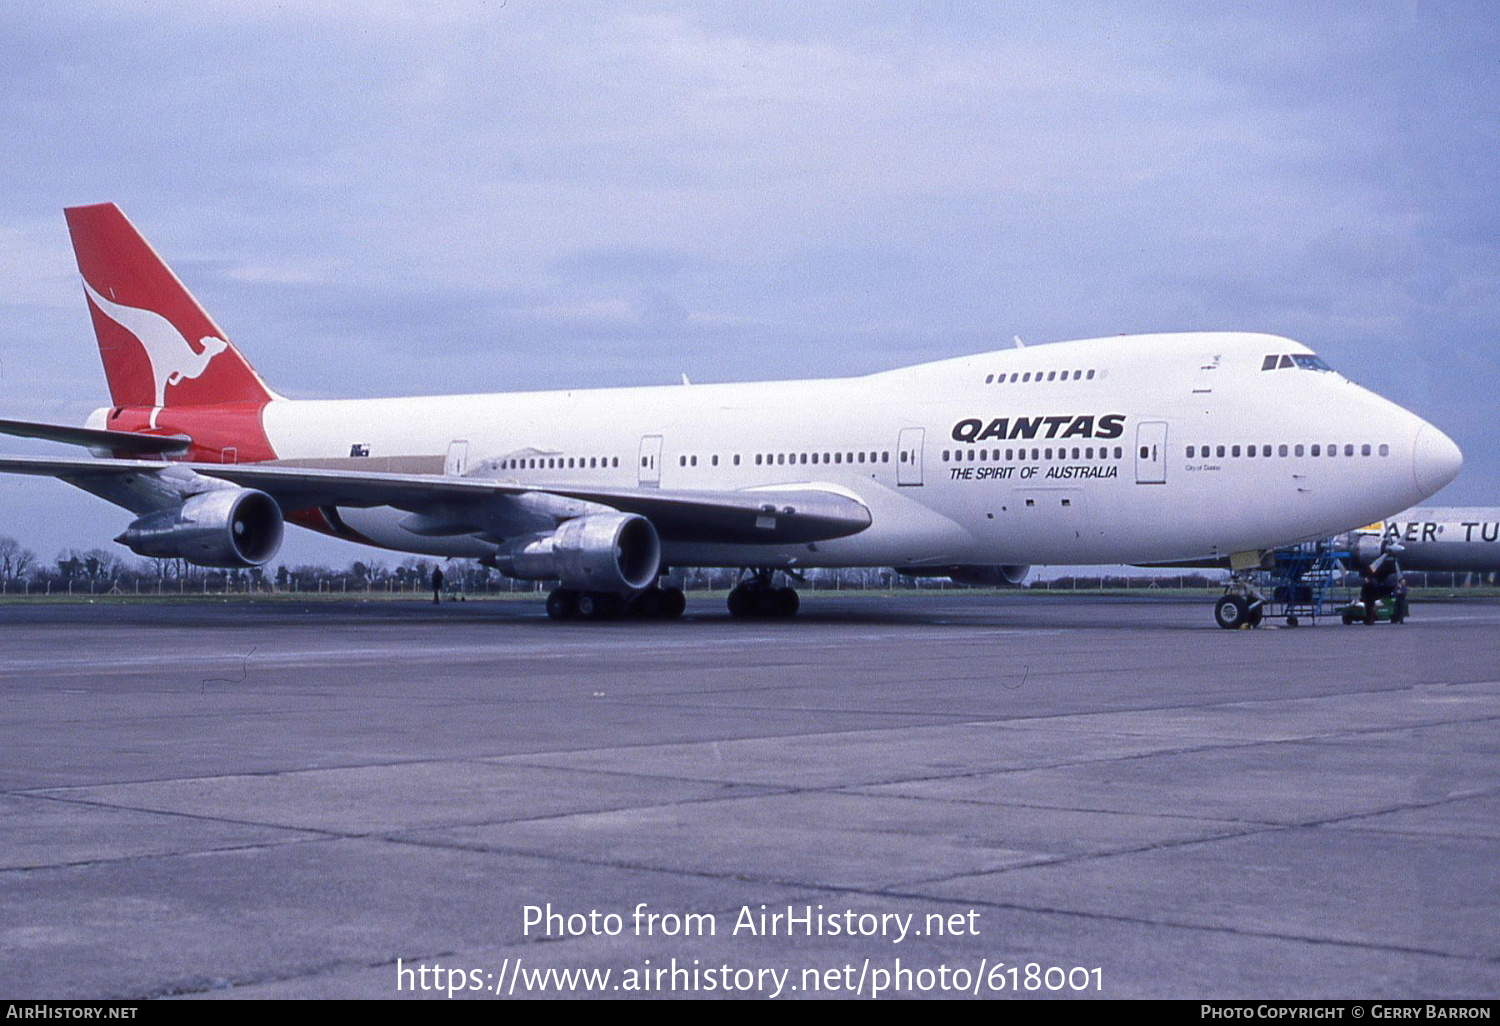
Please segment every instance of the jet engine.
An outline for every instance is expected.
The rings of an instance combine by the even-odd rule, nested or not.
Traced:
[[[562,588],[586,592],[605,592],[627,595],[652,586],[660,572],[661,546],[658,534],[649,520],[634,513],[599,513],[564,521],[555,531],[517,539],[496,553],[491,564],[509,577],[531,580],[560,580]]]
[[[940,567],[897,567],[897,572],[907,576],[928,577],[949,577],[955,584],[979,587],[1020,587],[1032,569],[1029,565],[955,565]]]
[[[276,554],[283,539],[284,523],[278,503],[263,491],[240,488],[222,488],[191,495],[177,508],[150,513],[137,519],[115,540],[142,556],[161,558],[182,558],[201,567],[242,568],[262,565]]]

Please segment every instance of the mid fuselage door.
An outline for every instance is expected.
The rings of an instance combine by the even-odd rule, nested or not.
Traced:
[[[639,469],[638,484],[643,487],[659,487],[661,478],[660,462],[663,438],[659,435],[650,435],[642,437],[639,453]]]
[[[1166,481],[1165,469],[1167,434],[1167,422],[1142,422],[1138,427],[1136,447],[1137,484],[1162,484]]]
[[[899,433],[897,451],[897,486],[919,486],[923,485],[922,455],[925,429],[919,427],[902,429]]]

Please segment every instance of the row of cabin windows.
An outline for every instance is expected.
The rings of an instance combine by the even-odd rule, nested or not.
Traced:
[[[1095,369],[1090,370],[1017,372],[986,375],[985,384],[1021,383],[1062,381],[1094,380],[1096,373]]]
[[[1273,446],[1269,445],[1219,445],[1213,446],[1186,446],[1186,458],[1230,457],[1265,458],[1273,456]],[[1281,444],[1275,447],[1275,455],[1280,457],[1309,455],[1313,457],[1325,456],[1334,457],[1339,455],[1340,445],[1298,444],[1292,446]],[[1378,452],[1379,457],[1390,456],[1390,445],[1381,443],[1377,448],[1368,443],[1358,445],[1346,443],[1341,446],[1345,457],[1358,455],[1368,457]]]
[[[793,453],[755,454],[755,465],[812,464],[863,464],[890,463],[890,451],[853,452]]]
[[[509,458],[500,462],[503,469],[605,469],[619,467],[619,457],[526,457],[522,458]]]
[[[753,456],[755,466],[787,465],[872,464],[890,462],[890,452],[868,452],[758,453]],[[680,467],[698,467],[698,455],[683,455],[678,458]],[[720,457],[716,454],[708,457],[708,465],[718,467]],[[735,453],[732,457],[732,465],[737,466],[741,465],[741,456]]]
[[[1054,447],[992,449],[942,450],[942,462],[957,462],[1031,460],[1056,459],[1119,459],[1123,457],[1123,447],[1074,447],[1070,449],[1066,447]]]

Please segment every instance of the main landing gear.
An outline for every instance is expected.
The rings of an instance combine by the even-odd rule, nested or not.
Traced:
[[[546,603],[547,614],[554,620],[585,619],[592,620],[616,619],[626,617],[658,619],[671,619],[681,617],[685,609],[685,596],[679,588],[652,586],[628,597],[609,592],[578,591],[574,589],[558,588],[549,593]]]
[[[758,617],[763,618],[790,618],[796,614],[800,605],[800,600],[796,590],[789,586],[775,587],[773,583],[774,570],[762,568],[753,571],[753,576],[737,585],[728,595],[727,603],[730,614],[738,618]]]

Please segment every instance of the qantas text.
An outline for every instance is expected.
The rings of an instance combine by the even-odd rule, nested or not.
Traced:
[[[991,419],[988,423],[976,418],[962,419],[952,428],[952,438],[958,442],[975,443],[990,440],[1095,438],[1112,439],[1122,436],[1125,415],[1111,414],[1097,417],[1090,415],[1063,415]]]

